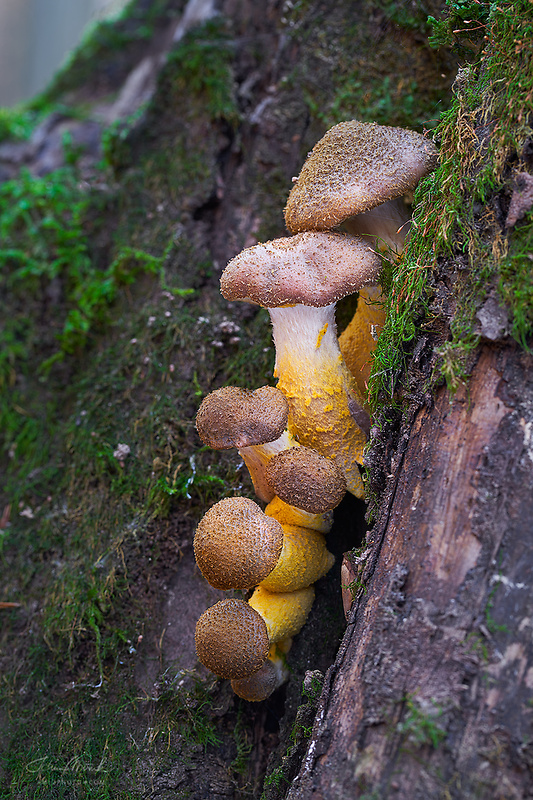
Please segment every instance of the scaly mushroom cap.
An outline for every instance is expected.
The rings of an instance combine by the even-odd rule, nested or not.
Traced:
[[[301,446],[283,451],[274,456],[268,463],[266,469],[267,480],[276,494],[287,503],[311,513],[318,514],[335,508],[341,501],[346,491],[346,481],[342,471],[333,459],[325,457],[311,448]]]
[[[359,290],[365,284],[376,281],[380,271],[380,260],[361,239],[343,234],[335,233],[318,233],[313,231],[271,241],[245,249],[229,262],[222,275],[220,283],[222,295],[228,300],[243,300],[269,308],[298,304],[316,307],[325,306]]]
[[[260,613],[252,608],[248,603],[238,599],[224,599],[205,611],[197,622],[195,636],[197,655],[202,664],[220,678],[238,679],[248,677],[259,670],[267,658],[270,646],[266,624]]]
[[[249,601],[250,607],[257,611],[265,622],[267,628],[269,641],[273,643],[295,636],[303,626],[311,609],[314,599],[314,588],[311,586],[292,592],[273,593],[258,585]]]
[[[291,191],[284,211],[287,228],[291,232],[330,230],[348,217],[361,213],[412,190],[421,178],[437,165],[437,152],[433,143],[418,133],[408,130],[352,120],[340,123],[329,130],[311,151]]]
[[[280,437],[287,425],[288,413],[288,403],[283,394],[274,387],[264,386],[252,391],[237,387],[226,387],[213,391],[203,400],[197,413],[196,426],[199,435],[204,443],[215,449],[242,448],[274,441]]]
[[[243,497],[232,497],[221,500],[208,510],[198,525],[194,539],[194,550],[197,563],[204,577],[216,589],[248,589],[255,586],[270,574],[278,562],[282,551],[284,534],[281,524],[275,519],[264,514],[258,505],[251,500]]]

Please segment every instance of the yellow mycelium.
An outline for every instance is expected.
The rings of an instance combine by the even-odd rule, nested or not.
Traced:
[[[324,533],[328,533],[331,529],[333,522],[333,512],[329,511],[319,514],[314,514],[295,507],[283,501],[279,497],[275,496],[265,509],[265,514],[278,520],[284,526],[297,526],[315,530]]]
[[[380,286],[363,287],[360,292],[356,311],[351,321],[339,338],[339,344],[345,363],[352,374],[363,397],[367,396],[367,384],[372,366],[371,355],[377,345],[377,336],[381,333],[386,317],[386,312],[380,303],[384,300]]]
[[[248,602],[251,607],[258,612],[265,622],[267,628],[268,638],[271,644],[295,636],[303,626],[311,609],[314,599],[314,588],[310,586],[293,592],[273,593],[260,586],[256,589]]]
[[[364,487],[357,464],[361,463],[367,436],[356,422],[352,413],[355,407],[360,409],[364,403],[354,378],[347,368],[340,351],[336,333],[334,303],[324,307],[297,306],[290,310],[274,308],[269,309],[273,324],[276,356],[277,387],[286,395],[290,407],[288,428],[300,443],[336,460],[346,477],[348,491],[360,498],[364,497]]]
[[[273,571],[258,585],[272,592],[291,592],[310,585],[327,573],[332,566],[335,560],[334,556],[327,550],[324,536],[317,531],[292,525],[283,525],[284,536],[282,550],[278,561]]]

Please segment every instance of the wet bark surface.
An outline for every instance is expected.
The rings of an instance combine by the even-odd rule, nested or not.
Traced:
[[[311,744],[298,779],[287,797],[346,798],[368,796],[421,798],[438,797],[530,797],[533,789],[530,735],[533,676],[531,558],[533,523],[533,452],[531,434],[533,415],[532,357],[513,346],[483,346],[467,389],[452,398],[441,388],[432,408],[420,408],[403,428],[400,440],[404,447],[398,474],[390,479],[380,517],[370,535],[370,547],[361,578],[367,589],[354,603],[346,636],[334,666],[329,673]]]

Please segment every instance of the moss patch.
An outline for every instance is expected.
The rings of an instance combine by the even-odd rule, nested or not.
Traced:
[[[433,275],[439,260],[453,256],[456,260],[454,309],[447,308],[442,319],[450,319],[451,338],[440,346],[436,377],[444,377],[452,390],[464,379],[468,356],[478,343],[476,313],[488,293],[497,286],[510,302],[513,331],[524,343],[531,331],[528,304],[530,296],[529,280],[523,266],[525,254],[524,225],[511,232],[505,231],[502,208],[513,169],[520,168],[521,153],[532,132],[522,100],[533,92],[533,74],[526,42],[531,36],[530,8],[528,3],[504,3],[499,5],[479,4],[479,16],[472,17],[465,34],[469,48],[478,54],[474,63],[462,69],[455,84],[455,99],[449,111],[444,114],[435,135],[440,147],[440,167],[420,184],[415,198],[413,235],[398,266],[388,271],[389,318],[375,354],[375,367],[370,390],[374,405],[381,399],[393,397],[398,377],[405,365],[404,354],[415,338],[421,319],[426,315],[425,328],[429,330],[439,328],[439,303],[435,300]],[[450,14],[453,18],[457,4],[450,2]],[[510,245],[515,256],[508,256]]]

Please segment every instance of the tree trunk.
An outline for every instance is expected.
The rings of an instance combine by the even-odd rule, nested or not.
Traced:
[[[352,609],[344,642],[326,680],[312,739],[301,772],[288,797],[339,798],[366,796],[424,798],[440,796],[528,798],[532,791],[530,722],[533,681],[531,566],[531,535],[533,528],[533,452],[531,444],[532,358],[513,345],[481,347],[467,387],[453,397],[441,387],[432,406],[414,409],[401,429],[395,473],[390,477],[377,522],[369,537],[367,555],[360,578],[364,587]]]

